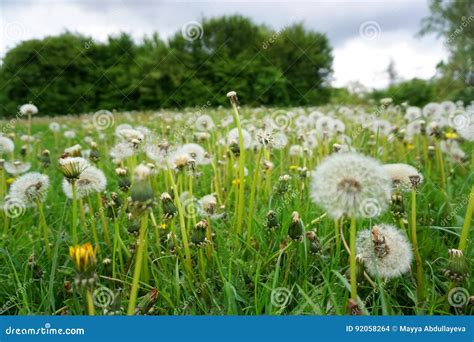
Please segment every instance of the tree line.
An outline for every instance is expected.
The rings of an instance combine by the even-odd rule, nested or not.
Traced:
[[[194,107],[209,103],[213,106],[226,104],[225,93],[230,90],[235,90],[246,105],[312,105],[325,103],[329,101],[331,91],[328,82],[331,72],[332,60],[331,47],[326,35],[306,29],[301,23],[289,25],[276,32],[263,25],[257,25],[247,18],[238,15],[206,19],[192,27],[181,30],[165,41],[156,33],[137,42],[125,33],[109,37],[106,42],[94,41],[91,37],[69,32],[40,39],[24,41],[7,52],[0,68],[0,116],[15,116],[19,105],[29,102],[36,104],[43,115],[92,112],[102,108],[123,110]]]

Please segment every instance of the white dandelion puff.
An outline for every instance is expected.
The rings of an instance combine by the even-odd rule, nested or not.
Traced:
[[[61,129],[61,127],[59,123],[55,122],[51,122],[48,127],[49,127],[50,130],[55,133],[59,132]]]
[[[363,206],[367,201],[376,202],[378,205],[379,214],[385,210],[389,202],[391,194],[391,179],[380,163],[373,159],[356,153],[335,153],[322,161],[313,174],[312,183],[311,196],[314,202],[319,203],[328,213],[332,218],[338,218],[344,215],[351,217],[355,217],[364,216]]]
[[[105,189],[107,184],[107,180],[102,170],[99,169],[93,166],[89,166],[84,170],[76,180],[75,183],[77,194],[77,199],[82,198],[87,196],[93,193],[99,192],[103,192]],[[66,179],[64,179],[62,184],[63,190],[67,197],[71,199],[73,198],[72,187],[71,183]]]
[[[359,258],[363,263],[368,273],[372,276],[379,276],[385,279],[389,279],[398,277],[405,273],[409,270],[412,259],[412,248],[407,238],[403,232],[395,227],[387,224],[381,224],[369,229],[363,230],[358,233],[356,242],[357,254]]]
[[[38,109],[34,104],[28,103],[30,104],[25,104],[21,106],[19,110],[21,115],[35,115],[38,113]]]
[[[17,160],[18,161],[10,162],[5,162],[4,166],[6,171],[10,174],[15,176],[26,172],[31,168],[31,164],[32,163],[19,161]]]
[[[243,144],[244,148],[247,149],[252,146],[252,137],[250,133],[246,130],[242,128]],[[232,128],[234,129],[230,130],[227,136],[227,143],[230,144],[234,142],[238,142],[239,138],[238,128]]]
[[[200,131],[208,131],[212,130],[215,126],[215,124],[212,118],[208,115],[202,115],[198,117],[195,122],[196,129]]]
[[[392,180],[392,184],[394,188],[399,189],[403,191],[408,191],[419,186],[423,181],[423,175],[414,167],[410,165],[401,163],[395,163],[393,164],[387,164],[383,165],[384,169],[390,176]]]
[[[9,138],[4,136],[0,136],[0,154],[5,153],[10,153],[14,151],[14,142]]]
[[[130,157],[134,155],[135,151],[135,150],[131,144],[127,142],[120,142],[110,149],[109,155],[113,158],[118,160],[122,160]]]
[[[37,201],[42,202],[45,200],[49,186],[49,176],[35,172],[31,172],[23,175],[17,178],[11,185],[8,197],[11,198],[17,199],[21,202],[27,207],[31,207],[36,205]]]

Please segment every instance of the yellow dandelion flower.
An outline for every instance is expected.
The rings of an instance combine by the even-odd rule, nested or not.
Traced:
[[[167,228],[167,224],[165,223],[161,223],[160,226],[160,228],[164,230],[165,229]]]
[[[86,272],[94,268],[96,264],[96,251],[90,243],[85,243],[87,244],[71,246],[69,248],[69,254],[74,264],[77,271],[80,272]]]
[[[459,137],[459,135],[457,133],[453,132],[447,132],[446,134],[445,132],[445,137],[448,139],[458,139]]]

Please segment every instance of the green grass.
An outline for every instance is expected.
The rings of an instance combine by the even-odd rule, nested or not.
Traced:
[[[347,304],[350,297],[349,258],[345,248],[336,242],[335,221],[325,215],[314,224],[310,223],[326,213],[309,198],[310,177],[300,177],[296,166],[314,170],[322,158],[332,151],[335,138],[319,142],[319,146],[303,157],[293,157],[288,154],[289,145],[300,143],[292,122],[287,131],[289,144],[281,151],[266,148],[261,157],[258,148],[245,150],[245,163],[248,173],[243,183],[243,209],[238,208],[239,188],[235,180],[239,178],[238,157],[233,156],[227,147],[217,143],[234,125],[213,129],[209,140],[201,143],[212,158],[212,164],[196,167],[201,175],[192,177],[192,194],[197,198],[215,192],[218,196],[217,212],[225,215],[209,220],[214,242],[203,247],[189,246],[190,260],[187,261],[182,234],[189,238],[194,225],[202,216],[177,217],[165,223],[159,198],[162,192],[173,193],[170,173],[157,167],[151,183],[157,200],[149,219],[137,301],[139,314],[178,315],[347,315]],[[126,204],[129,193],[119,190],[115,167],[108,153],[117,140],[113,130],[121,123],[147,126],[161,139],[168,139],[171,145],[193,141],[194,125],[186,125],[186,119],[194,116],[193,111],[184,111],[182,120],[173,120],[174,112],[164,112],[160,119],[149,113],[114,114],[114,123],[104,130],[95,130],[91,116],[33,119],[32,131],[37,140],[29,145],[24,159],[32,163],[31,171],[38,171],[49,175],[51,184],[44,208],[51,247],[50,257],[45,247],[38,210],[29,207],[21,216],[4,221],[0,252],[0,303],[4,303],[1,313],[17,315],[40,314],[87,315],[86,294],[74,285],[76,274],[68,250],[71,245],[72,204],[61,190],[62,174],[57,168],[57,159],[66,147],[81,143],[84,150],[89,148],[84,138],[90,136],[99,145],[100,161],[95,165],[104,171],[108,179],[107,190],[100,198],[108,198],[111,192],[118,192],[123,206],[111,216],[109,210],[100,210],[98,195],[93,194],[85,202],[91,205],[85,215],[86,225],[78,218],[79,242],[95,244],[92,227],[96,228],[100,247],[97,252],[97,282],[93,293],[96,314],[126,314],[134,275],[137,234],[130,233],[135,222],[127,219]],[[436,155],[425,154],[423,144],[408,145],[400,137],[392,141],[344,118],[347,136],[354,138],[352,144],[359,152],[376,158],[385,163],[406,162],[419,169],[426,179],[417,192],[416,220],[419,250],[423,266],[425,301],[419,302],[417,295],[415,262],[410,272],[396,279],[386,281],[372,277],[359,283],[358,294],[363,313],[373,315],[429,315],[472,314],[472,307],[455,308],[449,304],[448,293],[452,287],[464,287],[472,296],[474,287],[470,278],[459,284],[452,283],[443,275],[447,265],[448,249],[457,248],[470,190],[474,181],[472,160],[462,163],[443,155],[441,164],[437,163]],[[293,210],[299,212],[305,231],[316,230],[322,249],[317,255],[309,253],[309,241],[305,238],[300,242],[287,238]],[[255,110],[244,108],[241,112],[242,127],[260,126],[264,115],[273,113],[270,109]],[[389,210],[375,219],[357,220],[358,230],[378,223],[391,223],[403,229]],[[65,139],[60,132],[56,138],[47,126],[51,120],[66,124],[78,134],[75,139]],[[22,159],[20,136],[27,131],[27,122],[19,119],[14,128],[4,133],[15,133],[15,158]],[[190,189],[190,176],[185,172],[171,174],[178,195]],[[264,227],[268,210],[276,211],[280,227],[270,232]],[[282,174],[290,174],[289,189],[283,194],[277,193],[278,179]],[[49,168],[43,169],[37,155],[44,149],[50,150],[52,163]],[[140,148],[135,156],[123,162],[125,167],[149,160]],[[208,111],[216,122],[232,114],[230,108]],[[259,158],[275,163],[271,172],[261,169],[255,174]],[[410,193],[404,197],[406,229],[410,227]],[[344,218],[341,223],[344,240],[349,244],[350,219]],[[472,225],[465,254],[472,265]],[[461,146],[469,158],[474,144],[461,141]],[[393,123],[403,127],[403,118],[384,113]],[[176,248],[171,248],[165,236],[174,231]],[[106,244],[104,222],[108,228],[111,242]],[[438,146],[434,138],[428,137],[428,145]],[[326,113],[336,108],[322,108]]]

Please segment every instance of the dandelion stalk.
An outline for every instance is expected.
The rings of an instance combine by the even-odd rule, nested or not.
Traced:
[[[140,229],[139,233],[138,242],[138,248],[136,256],[134,272],[132,285],[127,313],[127,315],[133,315],[135,311],[136,300],[139,288],[139,283],[143,262],[143,256],[145,249],[145,242],[148,224],[148,213],[144,213],[141,219]]]
[[[48,237],[48,228],[45,217],[44,210],[42,202],[38,199],[37,201],[37,205],[39,213],[40,219],[40,223],[41,229],[43,233],[43,236],[45,244],[46,251],[49,257],[51,254],[51,250]]]
[[[179,200],[179,195],[176,184],[173,177],[169,163],[167,163],[167,168],[169,179],[170,179],[176,204],[178,211],[179,220],[180,224],[180,228],[182,237],[185,256],[186,265],[189,272],[192,272],[191,255],[189,247],[188,239],[184,217],[184,214],[182,206]]]
[[[32,126],[32,113],[29,111],[27,115],[28,119],[28,135],[31,136]]]
[[[234,119],[236,123],[238,132],[238,140],[240,153],[239,158],[239,181],[240,179],[237,212],[237,232],[238,236],[241,233],[243,217],[244,207],[244,189],[245,167],[245,151],[243,141],[243,136],[239,112],[237,106],[237,95],[234,91],[227,94],[227,95],[232,105],[234,114]]]
[[[90,211],[90,223],[92,228],[92,232],[95,244],[97,249],[99,250],[99,241],[96,224],[95,223],[95,218],[93,213],[92,212],[92,207],[93,209],[92,202],[90,196],[88,196],[88,200]]]
[[[420,302],[424,300],[424,275],[422,261],[419,251],[417,237],[416,208],[416,198],[417,192],[415,187],[411,191],[411,235],[416,264],[417,291],[417,295]]]
[[[91,289],[87,289],[86,292],[87,305],[88,315],[92,316],[95,315],[95,311],[93,299],[93,295],[91,291]]]
[[[247,223],[247,243],[249,243],[251,238],[252,232],[252,220],[254,212],[254,205],[256,189],[259,173],[259,168],[264,147],[262,146],[259,151],[258,155],[257,156],[257,160],[255,166],[251,189],[249,204],[249,213]]]
[[[350,275],[351,295],[351,299],[357,300],[357,275],[356,252],[356,236],[357,226],[355,218],[351,218],[350,233]]]
[[[461,233],[461,235],[458,249],[464,252],[466,248],[469,234],[469,230],[471,226],[472,216],[474,209],[474,185],[473,185],[470,192],[468,204],[465,216],[463,227]]]
[[[73,243],[75,246],[78,242],[77,229],[77,199],[76,186],[74,180],[71,184],[72,192],[72,237]]]
[[[97,192],[97,200],[99,208],[99,213],[101,220],[103,231],[104,237],[106,244],[110,246],[111,242],[109,233],[108,228],[108,222],[105,216],[105,211],[103,205],[101,196],[99,192]]]

